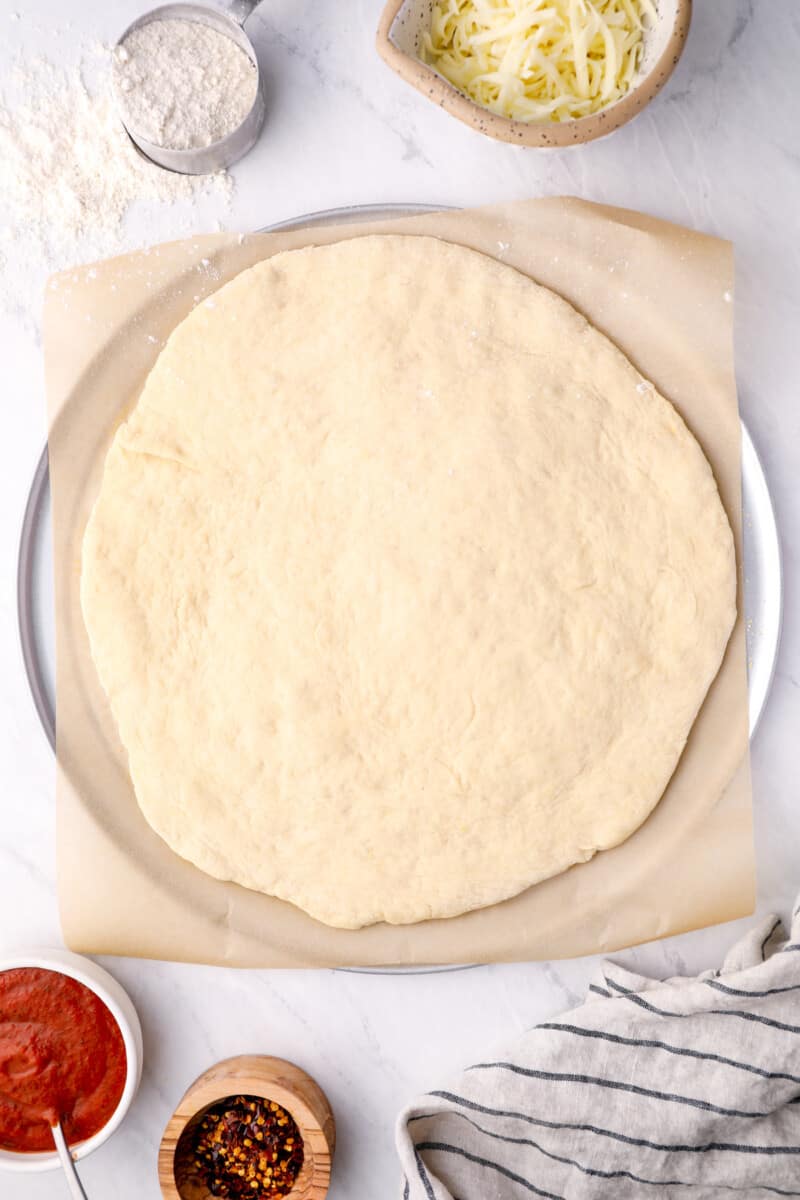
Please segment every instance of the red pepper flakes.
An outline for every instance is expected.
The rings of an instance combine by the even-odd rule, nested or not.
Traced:
[[[304,1155],[302,1137],[294,1120],[286,1110],[271,1100],[249,1096],[235,1096],[220,1102],[205,1113],[195,1133],[192,1161],[212,1195],[230,1200],[277,1200],[290,1192],[302,1167]]]

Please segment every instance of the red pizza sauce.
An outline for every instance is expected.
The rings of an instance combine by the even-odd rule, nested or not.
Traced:
[[[36,968],[19,968],[0,972],[0,1148],[19,1152],[54,1151],[50,1125],[56,1118],[61,1121],[67,1141],[74,1144],[92,1137],[106,1124],[119,1104],[126,1078],[126,1051],[120,1030],[109,1010],[94,992],[76,980],[59,972]]]

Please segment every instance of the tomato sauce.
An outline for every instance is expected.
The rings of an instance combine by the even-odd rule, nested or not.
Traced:
[[[0,1148],[19,1152],[54,1151],[50,1124],[59,1118],[68,1142],[74,1144],[92,1137],[107,1123],[120,1102],[126,1078],[126,1051],[120,1030],[110,1011],[94,992],[76,980],[59,972],[37,968],[19,968],[0,972]]]

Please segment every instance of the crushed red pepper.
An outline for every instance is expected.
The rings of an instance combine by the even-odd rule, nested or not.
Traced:
[[[248,1197],[252,1200],[278,1200],[290,1192],[302,1167],[304,1157],[303,1140],[295,1121],[285,1109],[271,1100],[252,1096],[235,1096],[227,1099],[207,1110],[195,1131],[192,1158],[192,1163],[213,1196],[234,1200]]]

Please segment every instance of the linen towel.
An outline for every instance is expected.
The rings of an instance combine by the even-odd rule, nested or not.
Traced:
[[[400,1114],[397,1130],[404,1200],[555,1200],[672,1198],[764,1200],[776,1196],[800,1197],[800,903],[787,941],[780,920],[768,917],[734,946],[719,971],[658,982],[604,962],[582,1006],[530,1030],[507,1051],[474,1065],[447,1087],[427,1094]]]

